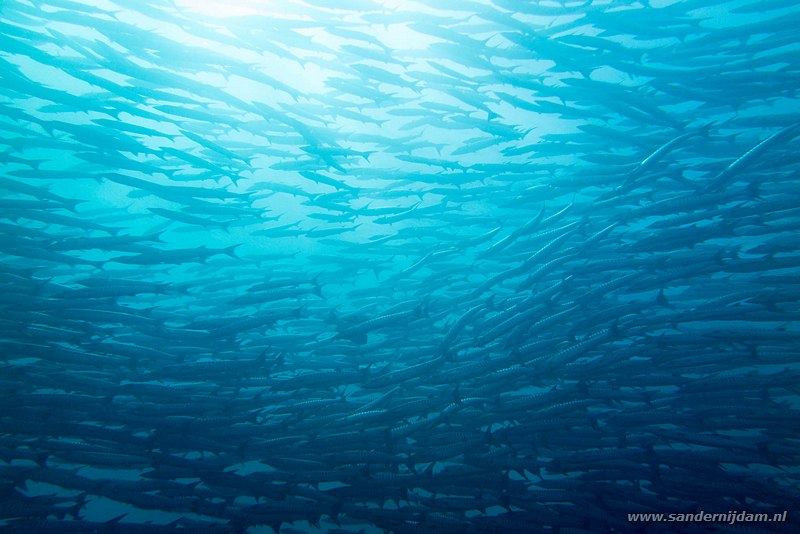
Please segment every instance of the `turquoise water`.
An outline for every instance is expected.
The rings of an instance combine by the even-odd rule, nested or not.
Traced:
[[[788,520],[746,524],[756,532],[788,531],[796,521],[798,458],[798,268],[800,108],[797,101],[799,9],[788,1],[584,2],[234,2],[53,0],[0,2],[0,256],[0,460],[0,519],[8,531],[201,532],[717,532],[725,521],[636,522],[631,513],[784,513]]]

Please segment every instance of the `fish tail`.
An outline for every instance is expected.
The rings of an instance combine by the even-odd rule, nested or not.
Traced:
[[[223,253],[235,259],[237,259],[241,260],[241,257],[237,256],[235,252],[235,249],[240,246],[241,246],[241,244],[238,244],[227,247],[223,250]]]

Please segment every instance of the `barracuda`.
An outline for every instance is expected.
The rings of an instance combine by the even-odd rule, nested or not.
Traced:
[[[471,0],[384,4],[369,0],[250,3],[161,0],[109,3],[39,0],[2,3],[0,76],[0,530],[14,532],[286,532],[575,532],[628,532],[657,526],[626,523],[626,514],[743,509],[754,514],[796,509],[800,411],[797,319],[800,215],[797,29],[800,7],[789,0],[705,0],[633,2]],[[789,518],[738,528],[761,532],[792,530]]]

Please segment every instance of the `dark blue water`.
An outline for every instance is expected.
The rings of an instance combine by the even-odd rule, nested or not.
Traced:
[[[0,4],[0,523],[8,532],[796,532],[800,436],[800,329],[799,36],[800,10],[789,1],[518,2],[514,1],[294,2],[6,0]]]

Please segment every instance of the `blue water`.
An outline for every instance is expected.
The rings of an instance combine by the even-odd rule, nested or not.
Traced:
[[[9,532],[721,532],[781,532],[797,530],[799,428],[800,139],[798,7],[787,1],[534,2],[490,1],[353,2],[12,0],[0,3],[0,286],[0,523]],[[766,514],[767,521],[719,517],[694,523],[682,513]]]

